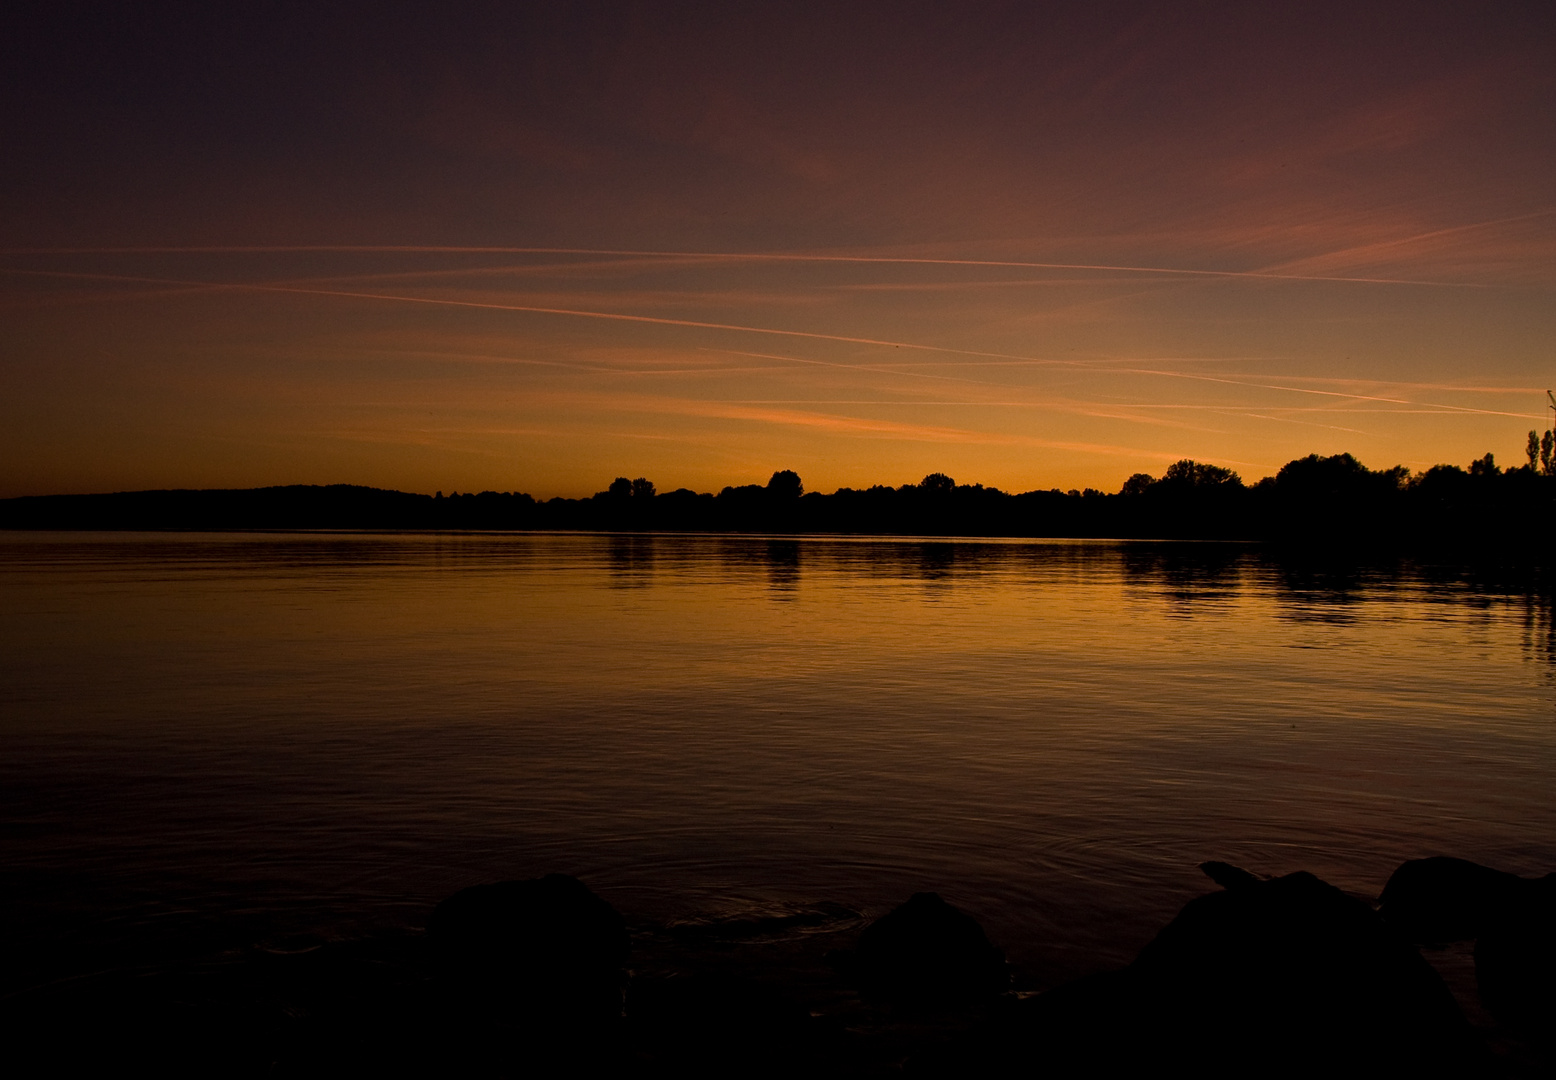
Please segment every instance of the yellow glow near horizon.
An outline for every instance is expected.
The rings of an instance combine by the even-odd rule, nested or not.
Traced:
[[[1520,459],[1527,430],[1546,427],[1556,333],[1553,21],[1532,11],[1304,9],[1302,15],[1124,3],[877,18],[834,5],[787,13],[730,10],[696,20],[602,5],[595,20],[557,21],[528,10],[378,27],[379,46],[360,48],[361,27],[299,16],[256,27],[234,14],[85,39],[72,22],[41,23],[15,73],[0,218],[0,494],[346,482],[414,490],[525,490],[539,497],[592,494],[621,474],[707,491],[795,468],[812,490],[915,481],[932,470],[1010,490],[1103,488],[1185,457],[1227,466],[1253,481],[1299,455],[1350,452],[1373,468]]]
[[[663,490],[759,481],[776,468],[796,467],[812,489],[912,481],[932,470],[1009,489],[1092,487],[1115,491],[1125,476],[1187,456],[1233,467],[1252,480],[1305,453],[1350,451],[1376,467],[1470,460],[1489,450],[1512,462],[1529,427],[1543,425],[1538,379],[1517,386],[1518,363],[1503,363],[1494,384],[1451,377],[1462,356],[1444,324],[1531,305],[1544,291],[1494,285],[1442,294],[1430,286],[1311,280],[1251,281],[1245,276],[1143,284],[1107,274],[989,280],[989,268],[964,259],[946,280],[945,262],[827,261],[797,280],[784,260],[706,266],[673,258],[416,269],[403,253],[373,253],[373,269],[307,280],[56,271],[32,278],[29,309],[11,314],[86,421],[47,457],[4,479],[8,494],[130,487],[356,482],[421,490],[525,490],[540,496],[590,494],[618,474],[650,475]],[[115,354],[128,380],[95,365],[72,380],[68,353]],[[1229,320],[1225,308],[1256,303],[1266,318]],[[1538,345],[1501,331],[1504,350],[1531,355]]]

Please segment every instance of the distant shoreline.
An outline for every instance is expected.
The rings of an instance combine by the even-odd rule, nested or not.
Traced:
[[[1534,464],[1498,470],[1489,454],[1467,470],[1445,465],[1411,476],[1404,468],[1370,471],[1349,455],[1313,456],[1288,463],[1276,476],[1248,486],[1227,469],[1180,461],[1160,479],[1137,473],[1119,492],[1041,490],[1012,494],[978,484],[962,485],[937,472],[917,484],[807,493],[794,472],[776,472],[769,484],[725,488],[716,495],[681,489],[660,495],[649,481],[620,479],[591,498],[538,500],[519,491],[428,495],[354,485],[297,485],[244,489],[185,489],[0,498],[0,529],[19,531],[367,531],[628,533],[1201,541],[1228,541],[1396,549],[1446,548],[1547,557],[1556,531],[1556,475]]]

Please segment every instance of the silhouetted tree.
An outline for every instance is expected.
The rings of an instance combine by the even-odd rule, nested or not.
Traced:
[[[1531,471],[1537,471],[1540,464],[1540,458],[1541,442],[1539,434],[1533,430],[1529,430],[1526,451],[1528,466]]]
[[[1331,499],[1361,493],[1370,488],[1369,481],[1373,474],[1350,454],[1346,453],[1322,458],[1315,454],[1289,462],[1279,470],[1276,476],[1276,484],[1283,495],[1298,495]]]
[[[1161,482],[1168,485],[1201,488],[1211,488],[1227,485],[1241,488],[1242,482],[1240,476],[1232,470],[1204,463],[1199,463],[1189,459],[1182,459],[1168,467]]]
[[[1536,468],[1500,470],[1489,452],[1466,468],[1441,464],[1414,478],[1404,466],[1372,471],[1348,454],[1299,458],[1249,488],[1229,469],[1185,459],[1174,463],[1160,480],[1139,472],[1125,480],[1119,496],[1058,488],[1009,494],[977,484],[959,485],[944,473],[931,473],[919,484],[808,494],[793,470],[778,470],[767,483],[724,488],[717,497],[682,489],[661,496],[649,480],[619,477],[592,498],[536,500],[517,492],[441,493],[436,497],[335,486],[244,490],[127,492],[92,496],[21,497],[0,500],[0,528],[479,528],[638,529],[895,533],[955,532],[961,535],[1128,536],[1427,543],[1490,543],[1493,537],[1528,536],[1515,542],[1532,547],[1556,522],[1556,432],[1531,433],[1525,444]]]
[[[1121,487],[1120,494],[1127,496],[1136,496],[1143,495],[1155,482],[1155,478],[1148,473],[1138,472],[1129,477]]]
[[[792,470],[781,470],[773,473],[767,485],[768,494],[782,498],[799,498],[804,492],[803,484],[798,474]]]
[[[1425,498],[1436,499],[1459,497],[1463,492],[1470,474],[1457,465],[1439,464],[1428,469],[1415,480],[1414,490]]]
[[[1372,471],[1372,476],[1377,479],[1380,488],[1391,491],[1398,491],[1407,488],[1411,480],[1411,473],[1408,467],[1402,465],[1398,465],[1389,469]]]
[[[1348,453],[1323,457],[1312,455],[1289,462],[1276,474],[1274,485],[1257,489],[1267,520],[1266,528],[1281,536],[1320,535],[1342,536],[1352,540],[1364,540],[1395,528],[1405,494],[1403,487],[1410,473],[1402,467],[1373,472]]]

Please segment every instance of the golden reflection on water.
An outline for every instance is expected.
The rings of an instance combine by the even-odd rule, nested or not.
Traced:
[[[14,890],[43,899],[69,877],[132,927],[173,905],[266,911],[272,919],[416,922],[437,898],[472,881],[559,871],[578,873],[629,913],[664,915],[771,900],[839,900],[873,910],[932,888],[977,914],[1019,963],[1051,980],[1127,958],[1201,883],[1195,864],[1218,857],[1267,873],[1303,869],[1372,895],[1402,858],[1445,852],[1529,873],[1556,869],[1556,747],[1550,590],[1531,572],[1402,562],[1288,561],[1242,546],[651,536],[492,535],[43,536],[0,537],[0,788]]]

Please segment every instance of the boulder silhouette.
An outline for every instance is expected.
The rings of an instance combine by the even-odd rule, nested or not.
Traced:
[[[932,892],[920,892],[865,929],[860,938],[854,960],[859,983],[866,995],[902,1004],[924,1006],[949,1005],[1000,992],[1008,988],[1009,976],[1002,951],[991,944],[976,921]]]
[[[1484,1005],[1498,1021],[1516,1030],[1547,1038],[1556,1034],[1556,874],[1536,880],[1518,878],[1519,886],[1511,897],[1491,914],[1477,940],[1474,953],[1478,991]]]
[[[1548,1034],[1556,1029],[1556,874],[1532,880],[1458,858],[1436,857],[1405,862],[1392,875],[1382,895],[1381,914],[1414,941],[1435,943],[1475,939],[1476,982],[1482,1003],[1500,1023],[1517,1030]]]
[[[838,1048],[818,1020],[802,1005],[785,994],[782,988],[730,973],[706,972],[659,978],[635,978],[627,1010],[638,1066],[647,1066],[649,1074],[683,1077],[781,1077],[831,1075]]]
[[[1524,879],[1462,859],[1446,857],[1433,857],[1405,862],[1391,876],[1382,893],[1380,915],[1413,942],[1436,944],[1475,939],[1497,912],[1517,894]]]
[[[497,1001],[517,1001],[529,1008],[554,1013],[620,1009],[620,970],[631,945],[620,913],[575,878],[553,874],[537,879],[479,885],[462,890],[441,902],[430,916],[428,938],[455,988]]]
[[[1221,861],[1208,861],[1200,865],[1201,871],[1216,883],[1226,889],[1233,889],[1258,884],[1261,879],[1243,869]]]
[[[1369,906],[1304,871],[1269,880],[1220,873],[1227,890],[1194,899],[1141,952],[1130,969],[1137,1001],[1144,1006],[1137,1021],[1166,1049],[1188,1059],[1208,1049],[1250,1055],[1307,1068],[1439,1069],[1449,1061],[1469,1068],[1477,1059],[1477,1041],[1440,977],[1410,944],[1389,928]]]
[[[1164,1070],[1208,1072],[1232,1070],[1260,1075],[1393,1075],[1466,1076],[1484,1071],[1488,1055],[1441,979],[1417,951],[1363,902],[1305,872],[1266,880],[1221,862],[1204,868],[1227,888],[1190,901],[1125,969],[1092,975],[1012,1006],[996,1021],[943,1057],[916,1070],[920,1075],[958,1075],[1045,1071],[1060,1075],[1153,1074]]]

